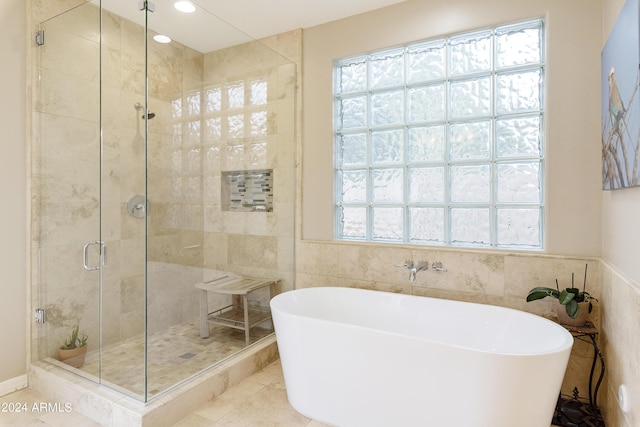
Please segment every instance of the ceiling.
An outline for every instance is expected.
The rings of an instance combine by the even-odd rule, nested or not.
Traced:
[[[174,0],[149,0],[155,4],[156,11],[148,16],[149,28],[203,53],[300,28],[306,28],[402,2],[406,0],[213,0],[191,0],[197,7],[196,13],[186,14],[176,11],[173,6]],[[118,15],[142,25],[144,21],[144,14],[139,11],[139,0],[102,0],[102,6]]]

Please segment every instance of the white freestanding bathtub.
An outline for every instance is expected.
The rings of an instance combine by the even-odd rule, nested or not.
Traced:
[[[529,313],[501,307],[350,288],[322,287],[296,290],[277,295],[270,302],[289,402],[300,413],[315,420],[337,426],[426,427],[549,427],[573,342],[569,332],[553,322]]]

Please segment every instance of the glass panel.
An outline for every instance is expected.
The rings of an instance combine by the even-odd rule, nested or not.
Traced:
[[[413,127],[408,129],[408,162],[444,161],[444,149],[445,145],[444,132],[445,127],[442,125],[435,126]]]
[[[366,170],[355,170],[353,171],[343,171],[339,176],[341,179],[341,190],[338,196],[340,202],[351,203],[366,202],[367,198],[366,174]]]
[[[413,123],[431,121],[441,121],[445,119],[445,87],[443,83],[435,85],[411,88],[408,92],[408,114],[407,123]]]
[[[365,164],[366,160],[367,134],[363,133],[356,134],[343,134],[338,137],[338,153],[337,164],[345,166]]]
[[[245,137],[244,114],[235,114],[227,117],[227,131],[229,138],[233,139],[237,139]],[[199,122],[194,122],[189,124],[190,133],[189,136],[192,141],[197,141],[197,137],[199,134]]]
[[[454,76],[459,75],[484,71],[489,71],[491,68],[491,31],[488,31],[471,34],[467,34],[457,37],[450,38],[450,75]]]
[[[501,164],[497,165],[497,190],[498,202],[518,202],[541,203],[541,183],[542,181],[540,163],[517,163]]]
[[[213,87],[205,90],[206,98],[206,112],[209,113],[217,112],[221,111],[222,105],[222,92],[221,88],[217,87]],[[174,118],[180,118],[179,117]]]
[[[375,93],[371,95],[371,126],[374,127],[384,125],[391,125],[402,124],[404,119],[404,91],[392,91],[390,92],[385,92]]]
[[[490,150],[491,144],[491,121],[482,121],[480,122],[469,122],[454,124],[450,126],[449,134],[451,150],[451,160],[489,159],[491,154]]]
[[[34,80],[33,125],[34,133],[31,146],[31,240],[32,244],[31,279],[33,309],[44,309],[46,322],[31,326],[31,361],[45,360],[90,378],[99,377],[100,331],[100,270],[87,271],[83,265],[85,244],[88,268],[99,268],[101,247],[97,242],[103,238],[109,246],[120,232],[118,224],[111,224],[101,237],[100,170],[100,52],[99,37],[100,19],[99,8],[87,2],[41,23],[39,29],[46,33],[46,45],[34,48]],[[111,92],[106,96],[110,123],[104,133],[106,162],[105,172],[115,172],[121,167],[117,153],[121,135],[113,125],[120,95]],[[80,338],[87,336],[84,364],[75,371],[70,364],[81,360],[60,362],[59,350],[77,326]],[[120,205],[104,206],[103,214],[112,217],[119,215]],[[120,286],[113,276],[104,276],[104,283],[110,286]],[[11,423],[10,419],[4,419],[5,414],[0,414],[0,424]],[[46,9],[54,10],[56,6],[47,4]],[[3,352],[13,351],[5,345]],[[105,183],[110,187],[114,185],[112,180]],[[4,287],[15,285],[3,282]]]
[[[200,114],[200,104],[201,106],[200,91],[195,93],[189,94],[186,97],[186,102],[187,108],[186,114],[191,115],[196,115]]]
[[[482,78],[452,82],[450,88],[450,118],[454,119],[467,117],[480,116],[488,116],[491,112],[491,77],[484,77]]]
[[[227,107],[230,109],[239,109],[244,107],[244,102],[245,96],[244,89],[244,85],[241,81],[240,83],[234,83],[227,86]]]
[[[489,245],[491,241],[490,234],[490,212],[489,208],[451,208],[451,244],[458,244],[483,245]]]
[[[444,167],[431,167],[427,168],[409,168],[409,203],[415,203],[444,202],[445,187],[444,172]]]
[[[372,229],[372,240],[389,240],[402,241],[404,237],[403,229],[404,231],[403,208],[399,207],[374,207],[372,210],[372,220],[373,224]]]
[[[250,93],[249,104],[256,106],[261,106],[267,104],[268,84],[266,80],[262,80],[251,82],[250,89]]]
[[[345,98],[338,99],[337,112],[337,125],[338,129],[343,129],[358,128],[366,126],[366,110],[367,100],[365,96],[359,96],[355,97]]]
[[[533,209],[497,209],[497,224],[498,244],[504,246],[516,246],[537,247],[541,247],[541,211],[538,207]]]
[[[530,23],[501,27],[496,30],[496,62],[497,68],[502,68],[529,64],[533,64],[541,62],[542,50],[541,36],[542,26],[542,21],[536,21]]]
[[[213,117],[205,120],[205,140],[210,143],[215,141],[219,141],[222,136],[222,122],[220,117]],[[179,127],[174,130],[174,134],[180,134],[180,129]]]
[[[490,166],[486,165],[474,165],[472,166],[452,166],[450,170],[451,172],[451,201],[463,203],[474,202],[490,202],[491,178],[491,173]]]
[[[444,78],[445,74],[445,64],[446,52],[444,39],[431,42],[412,46],[407,49],[407,63],[408,74],[407,81],[411,83]]]
[[[366,58],[357,58],[347,61],[338,63],[337,68],[337,93],[348,93],[366,90],[367,86],[367,71]]]
[[[410,228],[409,239],[413,242],[422,243],[441,244],[445,242],[444,237],[445,224],[444,221],[444,208],[410,208]]]
[[[372,163],[376,164],[387,163],[401,163],[404,159],[404,146],[403,129],[398,130],[380,131],[371,133],[372,149]]]
[[[256,324],[248,333],[207,321],[209,338],[200,337],[199,311],[200,291],[194,284],[229,274],[281,280],[276,289],[265,288],[249,294],[249,305],[264,315],[272,292],[293,289],[294,267],[287,261],[294,252],[295,159],[294,146],[297,74],[295,65],[270,48],[249,38],[200,8],[196,12],[197,20],[190,20],[190,31],[199,35],[187,46],[180,37],[178,25],[165,26],[173,42],[161,46],[150,37],[161,18],[171,19],[175,10],[171,5],[156,2],[156,12],[148,14],[148,75],[149,81],[148,104],[155,117],[146,119],[149,130],[145,165],[145,142],[121,144],[122,156],[140,174],[143,194],[145,173],[150,216],[146,217],[146,260],[144,244],[122,252],[127,255],[137,248],[146,264],[145,274],[127,284],[126,292],[143,294],[140,311],[146,306],[146,376],[145,401],[263,338],[272,332],[268,323]],[[231,296],[209,291],[207,300],[208,310],[222,316],[223,308],[244,314]],[[341,106],[345,127],[363,126],[366,122],[355,108],[359,99],[347,98]],[[354,173],[345,177],[345,198],[358,200],[366,192]],[[136,126],[143,130],[145,122],[138,119],[122,135],[135,135]],[[288,49],[299,42],[295,37],[278,43],[278,49]],[[145,225],[145,219],[133,219],[126,213],[119,221]],[[115,364],[120,378],[127,379],[126,363]],[[175,165],[172,152],[182,150],[182,165]],[[123,100],[137,96],[120,90]],[[128,257],[122,257],[121,268],[128,268]],[[200,93],[201,109],[196,108],[196,93]],[[177,115],[172,112],[179,106],[183,109]],[[117,192],[128,198],[130,191]],[[121,38],[128,34],[120,27]],[[130,6],[137,14],[137,3]],[[269,193],[276,186],[278,195]],[[180,144],[174,149],[170,140]]]
[[[428,242],[451,242],[464,245],[498,245],[495,208],[505,209],[507,203],[521,208],[525,204],[541,207],[543,174],[543,129],[544,27],[541,19],[407,46],[340,61],[336,64],[336,164],[370,168],[368,200],[371,209],[381,208],[390,209],[403,208],[403,226],[409,226],[403,241]],[[343,95],[347,82],[352,82],[353,113],[344,115],[345,104],[352,99]],[[374,223],[368,223],[369,238],[394,239],[389,232],[376,233]],[[432,222],[447,227],[439,236],[426,233],[424,227]],[[476,221],[486,221],[476,233],[466,230]],[[346,72],[351,73],[348,80],[342,78]],[[410,230],[413,222],[418,228]]]
[[[267,132],[267,111],[259,111],[250,113],[250,127],[251,129],[250,134],[252,137],[261,136],[266,136]]]
[[[391,169],[375,169],[371,171],[372,179],[373,195],[372,195],[374,203],[384,202],[399,203],[403,202],[404,197],[403,186],[403,169],[399,168],[395,168]]]
[[[496,108],[498,113],[510,113],[539,110],[541,105],[541,73],[539,69],[533,71],[496,75]]]
[[[339,229],[338,234],[342,237],[348,238],[365,239],[367,234],[366,232],[367,222],[367,209],[363,207],[338,207]]]
[[[370,78],[370,87],[374,89],[386,87],[402,85],[404,82],[404,53],[403,49],[398,49],[391,51],[383,52],[370,56],[369,60]]]
[[[495,124],[496,130],[496,138],[497,154],[499,158],[520,157],[540,157],[542,150],[542,121],[539,115],[531,117],[523,117],[503,119],[498,119]]]

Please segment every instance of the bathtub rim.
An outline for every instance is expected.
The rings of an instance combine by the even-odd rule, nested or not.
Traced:
[[[273,317],[276,313],[300,319],[305,319],[333,325],[344,325],[361,330],[374,331],[381,334],[387,334],[409,339],[421,341],[438,346],[454,347],[460,349],[494,356],[515,357],[536,357],[552,355],[565,352],[570,352],[574,343],[574,339],[570,332],[562,325],[552,320],[536,314],[513,308],[496,305],[416,295],[369,289],[341,286],[313,286],[315,287],[300,288],[280,293],[272,298],[269,303]],[[341,292],[357,292],[390,294],[405,297],[426,298],[426,299],[466,305],[481,306],[488,308],[494,308],[500,311],[516,313],[516,315],[525,317],[555,330],[563,337],[564,341],[553,347],[542,351],[522,353],[482,349],[456,343],[443,342],[427,338],[394,331],[383,330],[372,327],[355,324],[348,324],[335,320],[304,315],[288,312],[277,306],[286,298],[293,297],[288,293],[307,293],[328,291],[337,290]],[[274,327],[276,338],[278,334],[274,318]]]

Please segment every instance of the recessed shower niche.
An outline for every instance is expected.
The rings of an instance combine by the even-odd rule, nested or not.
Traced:
[[[221,206],[223,211],[262,212],[273,212],[273,169],[266,170],[251,170],[222,172],[221,188],[222,202]]]

